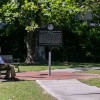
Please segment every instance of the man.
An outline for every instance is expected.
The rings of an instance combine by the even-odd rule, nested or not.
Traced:
[[[14,67],[16,67],[14,65],[6,64],[3,60],[1,56],[0,57],[0,68],[3,69],[7,69],[5,79],[10,79],[8,78],[15,79],[16,79],[15,76],[16,76]]]

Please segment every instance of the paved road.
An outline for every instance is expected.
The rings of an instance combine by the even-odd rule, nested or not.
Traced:
[[[36,80],[37,83],[49,93],[53,96],[57,98],[59,100],[100,100],[100,88],[94,87],[96,86],[91,86],[84,84],[79,81],[75,79],[70,79],[68,80]]]

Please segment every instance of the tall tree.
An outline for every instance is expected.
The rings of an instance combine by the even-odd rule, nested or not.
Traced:
[[[39,27],[40,27],[41,24],[46,24],[50,22],[57,24],[58,24],[62,23],[59,21],[62,20],[62,16],[63,17],[67,14],[66,11],[65,7],[69,4],[67,4],[65,3],[70,1],[69,0],[65,1],[59,0],[55,1],[57,0],[46,0],[48,1],[42,0],[35,1],[33,0],[34,1],[27,0],[23,0],[25,1],[11,2],[6,3],[8,4],[3,4],[2,7],[0,16],[2,20],[2,22],[6,23],[8,26],[12,26],[13,24],[17,22],[18,23],[23,26],[26,31],[25,44],[26,42],[27,51],[27,55],[26,62],[34,62],[35,54],[35,41],[36,43],[35,38],[36,40],[35,35],[35,30]],[[58,6],[61,9],[59,10],[58,11]],[[72,10],[72,6],[71,4],[71,8]],[[70,7],[69,5],[69,7],[68,10]],[[74,7],[73,8],[74,10]]]

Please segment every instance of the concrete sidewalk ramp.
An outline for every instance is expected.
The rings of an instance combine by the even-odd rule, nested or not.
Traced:
[[[80,82],[81,81],[79,81],[75,79],[70,79],[68,80],[36,80],[37,83],[40,84],[41,87],[53,96],[57,98],[59,100],[100,100],[100,88],[98,88],[94,86],[90,86]]]

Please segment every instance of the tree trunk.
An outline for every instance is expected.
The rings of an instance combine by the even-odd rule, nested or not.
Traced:
[[[34,63],[35,61],[35,59],[36,55],[35,57],[36,53],[36,36],[35,32],[31,32],[27,33],[27,34],[25,38],[25,42],[27,50],[27,56],[25,62],[26,63]]]

